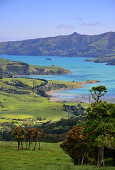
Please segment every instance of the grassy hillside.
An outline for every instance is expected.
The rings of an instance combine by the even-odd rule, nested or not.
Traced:
[[[42,97],[41,94],[43,93],[39,93],[40,89],[44,89],[44,91],[46,91],[54,89],[59,89],[62,87],[71,87],[76,87],[77,89],[78,85],[74,82],[63,82],[59,81],[58,85],[58,80],[56,85],[56,81],[51,81],[47,82],[47,83],[42,80],[33,79],[17,78],[4,78],[0,80],[0,121],[1,123],[5,122],[9,122],[13,121],[17,124],[19,124],[23,121],[34,123],[44,122],[49,120],[56,121],[62,118],[67,118],[67,112],[63,111],[62,108],[62,103],[61,103],[50,101],[48,97]]]
[[[0,112],[0,117],[6,119],[3,121],[7,121],[20,120],[17,122],[22,122],[22,120],[29,121],[29,120],[26,119],[32,119],[37,122],[37,120],[41,119],[42,121],[43,123],[44,119],[46,121],[50,120],[55,121],[67,116],[67,115],[61,108],[62,104],[61,103],[51,102],[46,98],[42,97],[31,96],[27,95],[16,95],[4,93],[0,93],[0,99],[1,103]],[[30,121],[31,123],[32,121],[32,120]],[[40,121],[38,121],[38,122],[42,122]],[[1,118],[0,120],[1,122]]]
[[[45,96],[40,93],[40,90],[46,92],[52,90],[57,90],[64,88],[62,89],[73,88],[79,88],[84,87],[81,85],[85,84],[96,83],[100,81],[94,80],[89,80],[82,82],[71,82],[65,81],[51,80],[47,81],[47,80],[42,79],[20,78],[3,78],[1,79],[0,80],[0,90],[1,92],[5,92],[13,94],[35,94],[43,96]]]
[[[11,61],[0,58],[0,75],[2,75],[4,77],[10,77],[20,75],[54,75],[65,74],[69,74],[70,72],[70,71],[61,67],[55,66],[40,66],[30,65],[26,63],[18,61]]]
[[[3,54],[8,54],[23,55],[27,55],[46,56],[69,56],[69,57],[73,56],[78,57],[76,56],[87,57],[94,57],[110,55],[110,56],[115,55],[115,32],[109,32],[97,35],[81,35],[75,32],[76,33],[74,33],[70,35],[64,35],[55,37],[41,38],[19,41],[10,42],[6,42],[0,43],[0,53]]]
[[[17,150],[17,143],[15,142],[0,142],[0,169],[3,170],[25,170],[29,169],[27,170],[96,170],[97,168],[98,167],[87,165],[81,165],[83,166],[74,165],[70,157],[66,154],[60,149],[59,144],[49,143],[41,143],[41,149],[39,152],[38,148],[36,151],[26,150]],[[114,170],[114,167],[105,167],[107,166],[100,168],[100,170]]]
[[[61,81],[55,80],[51,80],[49,81],[48,82],[47,86],[43,87],[43,88],[46,92],[49,91],[57,90],[66,89],[67,89],[82,88],[83,86],[81,85],[86,84],[90,84],[91,82],[91,84],[99,82],[100,81],[94,80],[89,80],[82,82],[84,81],[79,82],[75,82]],[[50,92],[47,93],[50,94]]]
[[[4,79],[0,79],[0,121],[1,125],[6,122],[12,123],[12,120],[15,125],[30,124],[37,124],[49,121],[57,121],[61,119],[62,118],[66,118],[68,117],[68,113],[62,109],[63,103],[58,102],[50,101],[50,99],[46,92],[59,89],[66,88],[78,88],[82,87],[82,84],[87,83],[92,83],[96,81],[77,82],[73,82],[57,81],[56,80],[50,81],[35,79],[15,78],[2,78]]]

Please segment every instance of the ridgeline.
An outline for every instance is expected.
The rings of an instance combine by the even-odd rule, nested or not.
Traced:
[[[63,35],[54,37],[42,38],[32,39],[20,41],[2,42],[0,44],[0,54],[4,54],[21,55],[41,56],[67,56],[72,57],[70,56],[77,57],[100,57],[104,56],[104,57],[108,56],[110,57],[114,55],[115,55],[115,32],[109,32],[97,35],[81,35],[75,32],[73,34],[67,35]]]

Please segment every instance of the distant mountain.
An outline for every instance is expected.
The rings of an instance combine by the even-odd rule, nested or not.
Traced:
[[[109,32],[97,35],[81,35],[75,32],[76,33],[74,33],[70,35],[65,35],[53,37],[43,38],[31,39],[29,40],[17,41],[1,42],[0,45],[0,53],[3,54],[25,55],[47,56],[67,56],[72,57],[70,56],[78,57],[76,56],[89,57],[96,57],[107,56],[107,57],[115,55],[115,32]]]

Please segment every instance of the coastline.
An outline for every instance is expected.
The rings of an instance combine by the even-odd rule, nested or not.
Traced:
[[[46,92],[46,94],[52,97],[55,92],[66,90],[69,89],[67,90],[72,89],[76,89],[84,87],[82,85],[81,87],[69,88],[62,88],[54,90],[53,90]]]
[[[87,62],[100,63],[104,63],[106,65],[111,65],[115,66],[115,58],[114,60],[112,59],[108,59],[107,61],[105,57],[104,60],[96,59],[97,58],[93,59],[89,59],[83,60]]]
[[[67,90],[71,89],[69,90],[74,89],[83,88],[85,87],[81,85],[88,84],[94,84],[100,82],[96,80],[90,80],[88,81],[80,82],[76,82],[79,86],[80,87],[66,88],[62,88],[54,90],[52,90],[45,93],[50,96],[50,100],[53,101],[61,102],[65,101],[72,102],[79,102],[79,99],[81,99],[77,96],[70,97],[68,96],[62,99],[61,97],[55,95],[54,96],[55,92],[66,90],[69,89]],[[87,104],[88,100],[87,102],[85,98],[85,101]]]

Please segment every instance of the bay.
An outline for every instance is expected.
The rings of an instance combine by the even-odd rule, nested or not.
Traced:
[[[115,66],[113,65],[107,65],[104,63],[98,63],[86,62],[85,60],[89,58],[77,57],[68,57],[50,56],[29,56],[9,55],[5,54],[7,55],[0,55],[1,58],[8,59],[14,61],[21,61],[25,62],[29,64],[45,66],[49,66],[53,65],[60,66],[64,68],[69,69],[71,72],[71,74],[59,75],[43,75],[27,76],[25,77],[34,78],[41,78],[49,80],[54,80],[73,81],[79,81],[94,80],[98,80],[101,82],[94,84],[90,84],[84,85],[84,88],[78,89],[69,89],[61,91],[55,93],[55,95],[61,98],[74,98],[79,96],[84,97],[82,96],[87,96],[89,95],[89,91],[88,90],[93,86],[101,85],[105,85],[107,87],[108,91],[108,92],[105,96],[106,99],[113,102],[114,100],[115,102]],[[53,59],[51,60],[46,60],[47,57],[49,57]]]

